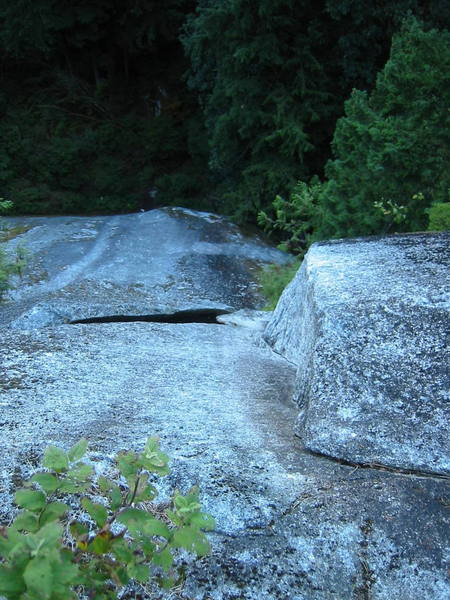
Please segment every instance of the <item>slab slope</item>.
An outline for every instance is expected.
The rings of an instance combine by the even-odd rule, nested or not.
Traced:
[[[448,481],[345,466],[304,452],[293,431],[297,409],[291,401],[296,368],[262,344],[255,329],[211,324],[102,323],[70,325],[24,330],[3,330],[0,356],[2,367],[0,401],[2,452],[0,456],[0,522],[7,522],[13,511],[11,501],[15,490],[37,468],[44,448],[50,443],[66,448],[85,435],[89,441],[96,472],[109,474],[114,453],[122,449],[140,450],[149,435],[160,435],[162,448],[171,456],[172,475],[162,480],[160,501],[166,500],[175,486],[186,492],[194,483],[200,485],[202,506],[216,518],[218,528],[211,536],[213,552],[199,563],[188,564],[188,578],[180,595],[133,587],[122,599],[211,600],[415,600],[419,598],[447,600],[449,593],[445,550],[449,542]]]
[[[42,219],[24,234],[36,259],[1,314],[0,349],[0,525],[8,523],[14,513],[13,493],[38,468],[44,447],[51,443],[67,448],[84,435],[89,440],[92,461],[97,473],[110,474],[113,454],[122,449],[140,450],[149,435],[160,435],[162,448],[172,457],[171,474],[161,482],[159,501],[167,500],[175,486],[184,491],[199,483],[203,507],[217,519],[217,529],[211,534],[212,554],[196,563],[187,562],[187,580],[178,594],[135,585],[121,594],[121,600],[387,600],[449,599],[448,556],[450,522],[448,477],[439,473],[404,473],[347,464],[308,452],[293,431],[299,408],[292,400],[295,385],[299,391],[294,340],[299,340],[294,318],[277,340],[285,342],[286,358],[273,351],[260,337],[267,316],[247,309],[258,301],[252,269],[263,261],[287,258],[258,241],[244,238],[235,228],[212,215],[164,210],[122,217]],[[231,308],[247,308],[221,318],[222,324],[178,320]],[[148,316],[160,316],[159,322],[145,322]],[[315,334],[305,326],[304,336]]]
[[[285,263],[290,257],[255,236],[247,236],[226,218],[213,214],[178,208],[163,208],[135,214],[91,217],[22,217],[3,219],[7,226],[12,227],[20,233],[5,245],[10,254],[18,247],[25,247],[29,254],[29,262],[22,277],[14,281],[15,287],[0,310],[0,325],[21,329],[46,326],[100,317],[119,315],[129,317],[189,310],[213,309],[228,310],[259,307],[263,302],[256,280],[258,268],[267,263]]]

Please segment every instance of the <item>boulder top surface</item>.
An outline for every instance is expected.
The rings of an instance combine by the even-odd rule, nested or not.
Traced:
[[[397,468],[444,474],[450,474],[450,453],[449,358],[448,341],[450,296],[449,273],[450,233],[434,234],[410,234],[376,238],[366,238],[318,243],[311,247],[298,274],[282,296],[271,322],[265,331],[265,338],[276,351],[298,365],[296,398],[300,411],[296,430],[308,450],[359,464],[379,464]]]
[[[287,262],[290,257],[255,236],[247,236],[226,218],[212,214],[177,208],[162,208],[140,213],[114,216],[74,217],[30,217],[4,218],[5,223],[18,234],[7,243],[7,250],[13,252],[17,247],[24,246],[31,257],[22,277],[14,282],[16,288],[2,308],[2,324],[18,328],[36,327],[99,317],[144,315],[210,308],[225,311],[259,307],[262,302],[256,281],[256,271],[262,264]]]

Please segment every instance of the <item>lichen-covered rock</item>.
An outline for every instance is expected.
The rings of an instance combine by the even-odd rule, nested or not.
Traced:
[[[274,349],[297,365],[296,398],[300,410],[296,431],[309,450],[356,463],[379,464],[402,469],[443,474],[450,473],[450,430],[448,333],[449,329],[449,233],[436,234],[418,234],[317,243],[311,247],[296,277],[285,291],[265,333],[265,338]]]

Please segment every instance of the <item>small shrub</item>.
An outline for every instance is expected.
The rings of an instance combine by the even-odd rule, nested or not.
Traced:
[[[299,258],[287,265],[272,265],[262,270],[259,277],[259,282],[261,286],[263,294],[267,301],[265,308],[266,311],[274,310],[282,293],[285,288],[295,276],[301,263],[301,259]]]
[[[428,211],[429,220],[428,229],[430,231],[443,231],[450,230],[450,203],[437,203],[432,205]]]
[[[269,216],[266,212],[260,211],[258,215],[258,224],[270,231],[276,231],[284,238],[279,247],[283,250],[300,254],[304,253],[315,239],[314,233],[319,227],[321,215],[320,199],[326,186],[315,176],[309,184],[299,180],[294,187],[288,199],[278,196],[274,200],[272,207],[273,217]]]
[[[152,504],[158,493],[152,482],[152,476],[164,476],[169,472],[167,455],[161,452],[157,438],[149,438],[142,453],[120,452],[115,459],[120,478],[119,482],[104,476],[95,477],[93,467],[82,460],[87,450],[87,441],[82,439],[67,452],[51,445],[46,449],[43,461],[44,470],[34,474],[24,488],[17,491],[14,498],[21,510],[10,527],[0,528],[0,594],[9,600],[66,600],[86,597],[95,600],[117,599],[120,591],[132,580],[145,584],[149,578],[168,589],[180,581],[180,571],[174,563],[177,552],[181,548],[200,557],[209,553],[210,547],[203,531],[212,530],[215,525],[213,517],[201,511],[197,488],[192,488],[185,497],[175,490],[170,509],[158,510]],[[73,515],[73,504],[78,506],[77,517],[67,523],[66,514]],[[144,505],[154,507],[154,511],[142,509]],[[70,497],[70,503],[64,502],[65,497]]]
[[[15,274],[21,275],[26,264],[27,251],[24,248],[20,247],[16,248],[15,258],[12,260],[7,256],[0,245],[0,301],[1,301],[5,293],[10,287],[10,277]],[[13,203],[0,198],[0,215],[9,212],[13,207]],[[9,237],[8,233],[9,229],[5,231],[1,231],[0,242],[6,241]]]

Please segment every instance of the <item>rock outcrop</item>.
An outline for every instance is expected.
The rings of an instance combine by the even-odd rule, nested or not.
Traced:
[[[276,353],[260,336],[268,316],[249,310],[258,306],[259,297],[252,269],[267,260],[286,260],[286,256],[239,231],[217,216],[163,209],[142,215],[112,218],[21,219],[30,229],[12,242],[28,245],[35,258],[13,296],[0,310],[0,420],[2,448],[0,455],[0,524],[7,522],[13,511],[13,492],[36,468],[44,448],[50,443],[68,447],[83,435],[88,438],[96,471],[107,472],[118,449],[140,449],[148,435],[159,434],[163,449],[172,457],[171,474],[162,481],[161,501],[176,487],[184,491],[197,482],[204,508],[216,517],[217,529],[211,535],[212,555],[187,566],[187,580],[179,595],[138,588],[127,591],[124,599],[246,600],[446,600],[450,595],[446,549],[449,544],[449,482],[442,451],[434,464],[430,459],[438,450],[423,418],[416,420],[431,448],[414,450],[421,460],[405,459],[400,449],[417,448],[411,422],[403,431],[411,440],[375,436],[377,419],[382,432],[394,434],[380,405],[374,416],[359,420],[357,398],[345,396],[345,384],[358,381],[351,361],[366,352],[383,385],[379,393],[387,393],[388,384],[374,366],[376,357],[389,369],[380,351],[401,346],[401,336],[420,336],[424,307],[433,304],[441,316],[442,255],[443,237],[425,237],[431,242],[425,255],[421,236],[320,245],[312,249],[299,276],[305,283],[291,285],[265,332]],[[397,310],[404,287],[399,276],[387,278],[396,261],[418,272],[435,270],[434,296],[404,295],[406,305],[414,304],[417,324],[408,310],[404,321],[399,314],[384,348],[371,347],[384,327],[368,315],[382,312],[378,300],[384,286],[398,290],[389,308]],[[332,404],[330,415],[315,393],[320,390],[318,367],[332,371],[345,367],[339,398],[349,405]],[[357,289],[370,286],[357,320],[366,318],[366,345],[351,353],[363,334],[348,313],[333,308],[354,301]],[[372,285],[370,276],[362,284],[361,249],[377,249],[377,257],[384,260],[384,276]],[[329,429],[320,448],[293,434],[300,407],[291,398],[308,398],[297,433],[320,431],[315,410]],[[432,367],[428,391],[437,389],[443,373],[428,350],[421,355],[416,347],[417,362],[423,355]],[[378,445],[344,445],[343,422],[362,439],[375,440]],[[211,322],[210,316],[235,309],[236,313],[216,316],[223,324]],[[333,362],[333,348],[349,355]],[[428,427],[441,426],[432,414]],[[436,414],[445,407],[437,395]],[[321,251],[322,263],[309,261]],[[351,345],[341,341],[353,332]],[[169,242],[175,235],[179,252]],[[334,322],[334,337],[326,338]],[[367,464],[376,457],[379,468]]]
[[[8,218],[7,222],[23,233],[8,243],[7,247],[12,253],[17,246],[23,246],[29,251],[30,261],[22,279],[15,282],[18,288],[10,294],[11,301],[2,307],[1,324],[22,329],[53,325],[101,317],[131,317],[191,310],[214,309],[224,312],[245,308],[257,308],[264,302],[258,292],[255,272],[266,263],[283,263],[289,260],[288,256],[254,236],[246,236],[228,220],[216,215],[177,208],[166,208],[135,214],[106,217],[32,217]]]
[[[315,244],[309,251],[298,274],[285,292],[265,333],[265,338],[273,348],[298,366],[295,398],[300,410],[296,430],[307,449],[357,464],[380,465],[407,470],[450,475],[450,456],[449,353],[448,346],[450,291],[448,270],[450,235],[415,234],[377,239],[345,240]]]

